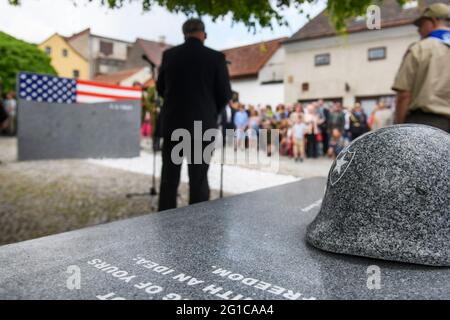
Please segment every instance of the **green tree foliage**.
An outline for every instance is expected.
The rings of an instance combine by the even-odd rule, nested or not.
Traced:
[[[2,82],[4,93],[15,89],[17,72],[26,71],[46,74],[57,75],[50,63],[50,58],[35,45],[16,39],[0,31],[0,78]]]
[[[293,6],[299,10],[299,13],[303,13],[302,8],[305,3],[317,3],[317,0],[135,0],[142,2],[142,7],[144,11],[149,11],[156,5],[167,8],[170,12],[179,13],[184,13],[189,16],[195,15],[200,16],[208,15],[214,20],[230,15],[234,22],[242,22],[251,29],[259,27],[270,27],[275,23],[282,25],[288,24],[283,16],[283,10]],[[371,4],[378,3],[382,3],[382,0],[378,1],[370,0],[327,0],[327,9],[331,20],[339,32],[345,30],[345,21],[350,18],[365,14],[367,7]],[[113,9],[118,9],[132,1],[130,0],[86,0],[89,2],[96,2]],[[10,4],[16,5],[20,4],[21,0],[8,0]],[[408,0],[396,0],[401,4],[408,2]],[[69,0],[76,4],[78,0]]]

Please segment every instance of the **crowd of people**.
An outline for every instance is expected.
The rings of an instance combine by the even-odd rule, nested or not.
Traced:
[[[280,154],[284,156],[288,156],[300,162],[307,158],[317,158],[323,156],[334,158],[352,141],[369,131],[388,126],[393,124],[393,110],[382,103],[378,103],[373,113],[367,116],[360,103],[356,103],[352,108],[344,108],[340,102],[326,103],[322,99],[309,104],[296,103],[295,105],[285,105],[281,104],[273,108],[269,105],[256,107],[251,105],[246,106],[237,102],[230,103],[226,108],[222,116],[223,129],[234,129],[236,133],[236,147],[244,147],[258,142],[258,133],[260,129],[279,129],[279,141],[275,141],[275,146],[271,145],[269,138],[268,142],[268,154],[270,155],[274,147],[279,148]]]
[[[308,104],[297,103],[293,105],[286,105],[280,104],[273,109],[270,105],[264,106],[245,105],[238,102],[229,103],[222,115],[222,128],[227,129],[233,129],[236,134],[235,138],[236,146],[244,147],[249,145],[258,146],[260,129],[268,129],[267,151],[270,156],[274,148],[278,148],[281,155],[290,157],[300,162],[307,158],[317,158],[323,156],[334,158],[352,141],[368,131],[378,129],[393,124],[393,109],[379,102],[372,114],[366,115],[360,104],[356,103],[352,108],[344,108],[340,102],[326,103],[322,100]],[[0,99],[0,135],[16,135],[17,103],[13,92],[7,94],[3,100]],[[150,116],[147,112],[142,125],[142,137],[151,136],[151,125]],[[278,141],[273,142],[270,136],[271,129],[278,129],[279,137]]]

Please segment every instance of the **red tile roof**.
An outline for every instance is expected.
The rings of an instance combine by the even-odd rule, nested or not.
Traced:
[[[415,19],[420,16],[420,11],[419,7],[404,9],[398,4],[397,0],[384,0],[380,6],[381,8],[381,29],[412,24]],[[290,38],[285,42],[287,43],[318,38],[334,36],[337,34],[335,29],[332,25],[325,9],[319,15],[314,18]],[[361,20],[353,19],[347,25],[347,32],[352,33],[364,31],[368,31],[365,19]],[[449,2],[444,0],[424,0],[424,4],[428,5],[439,2]]]
[[[167,44],[159,42],[151,41],[143,39],[137,38],[136,43],[142,48],[144,52],[151,62],[153,62],[157,67],[161,64],[163,52],[168,49],[172,47],[172,45]]]
[[[281,38],[273,40],[229,49],[221,51],[225,54],[227,60],[231,63],[229,66],[230,77],[233,79],[251,77],[257,76],[259,72],[263,67],[281,46],[282,42],[288,38]]]
[[[143,69],[141,66],[140,68],[136,68],[125,70],[110,74],[98,75],[91,81],[97,82],[114,85],[120,85],[122,81],[126,80],[130,77]]]
[[[71,41],[85,34],[89,34],[91,33],[91,29],[89,28],[86,29],[81,31],[72,35],[73,36],[65,37],[66,40],[70,42]]]

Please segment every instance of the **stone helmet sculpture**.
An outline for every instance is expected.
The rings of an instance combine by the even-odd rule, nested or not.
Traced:
[[[421,125],[399,125],[378,130],[360,137],[340,153],[330,171],[326,193],[320,212],[308,229],[307,242],[320,249],[331,252],[402,262],[435,266],[450,266],[450,135],[438,129]]]

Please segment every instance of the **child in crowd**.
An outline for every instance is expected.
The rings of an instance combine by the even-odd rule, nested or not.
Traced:
[[[331,158],[336,159],[337,157],[340,153],[347,145],[348,144],[342,134],[340,130],[336,129],[333,129],[332,134],[332,138],[330,143],[330,147],[328,151],[328,156]]]
[[[239,111],[235,113],[234,119],[234,123],[236,130],[236,142],[235,149],[240,148],[245,150],[246,131],[248,127],[249,121],[249,116],[245,109],[244,105],[240,104],[239,107]]]

